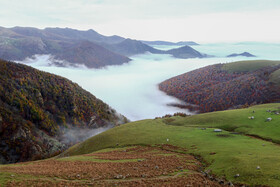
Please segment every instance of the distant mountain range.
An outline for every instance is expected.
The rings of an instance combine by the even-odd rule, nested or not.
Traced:
[[[40,71],[25,65],[0,60],[0,155],[0,164],[31,160],[50,157],[61,152],[70,146],[87,138],[93,135],[94,129],[102,127],[107,128],[115,126],[127,122],[126,118],[118,113],[103,102],[76,84],[62,77]]]
[[[120,37],[115,36],[107,37],[99,34],[93,30],[81,31],[67,28],[63,29],[57,28],[47,28],[43,30],[34,28],[16,27],[9,29],[1,27],[0,30],[0,58],[8,60],[23,60],[28,57],[31,57],[36,54],[49,54],[53,55],[54,59],[68,61],[71,65],[83,64],[90,68],[97,68],[109,65],[122,64],[130,61],[130,59],[126,57],[110,51],[97,44],[99,42],[103,42],[112,43],[124,40]]]
[[[147,52],[158,54],[170,54],[177,58],[196,58],[207,57],[202,55],[197,51],[189,47],[183,48],[176,50],[164,51],[156,49],[140,41],[128,39],[118,36],[105,36],[100,34],[93,30],[81,31],[68,28],[50,28],[40,29],[29,27],[18,27],[8,28],[0,27],[0,59],[21,61],[28,57],[38,54],[48,54],[52,55],[54,60],[60,60],[59,65],[63,65],[63,61],[67,61],[74,66],[80,64],[82,64],[90,68],[98,68],[110,65],[120,65],[130,61],[129,56],[140,54]],[[180,42],[176,44],[194,44],[187,42]],[[170,41],[170,45],[174,45]],[[159,43],[160,41],[154,42]]]
[[[226,57],[236,57],[240,56],[247,57],[255,57],[257,56],[250,54],[252,53],[246,52],[244,52],[239,54],[235,53],[231,54]]]
[[[184,58],[182,59],[191,58],[203,58],[208,56],[203,54],[202,54],[189,46],[185,46],[165,51],[156,49],[140,41],[136,40],[129,39],[125,39],[125,40],[119,43],[114,44],[110,45],[104,45],[104,47],[119,54],[126,56],[130,56],[143,53],[148,52],[155,54],[169,54],[176,58]]]
[[[186,45],[190,46],[195,45],[199,45],[198,43],[191,41],[186,41],[176,42],[160,41],[142,41],[144,40],[140,41],[148,45],[177,45],[175,46],[182,45]]]

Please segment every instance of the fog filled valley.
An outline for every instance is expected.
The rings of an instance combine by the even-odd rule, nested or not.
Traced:
[[[41,187],[66,186],[71,187],[104,186],[145,187],[149,186],[172,187],[195,186],[219,187],[280,186],[280,40],[279,36],[280,0],[229,0],[225,1],[217,0],[152,0],[123,0],[119,1],[109,0],[77,1],[71,0],[47,1],[24,0],[19,2],[13,1],[2,1],[0,8],[0,110],[0,187]]]
[[[65,77],[80,85],[86,90],[105,102],[132,121],[160,117],[169,114],[173,114],[177,112],[181,112],[189,114],[195,114],[186,109],[182,109],[167,105],[172,104],[180,104],[181,101],[162,92],[158,88],[158,84],[167,79],[199,68],[214,64],[245,60],[254,60],[258,59],[275,60],[280,59],[280,44],[260,43],[249,42],[247,43],[240,43],[232,44],[228,43],[208,44],[202,44],[191,47],[201,52],[214,56],[210,58],[202,58],[180,59],[175,58],[167,54],[153,54],[148,52],[144,54],[136,55],[129,57],[133,60],[122,65],[107,66],[99,69],[90,69],[81,65],[78,67],[59,67],[49,64],[53,64],[49,55],[37,55],[31,59],[30,58],[20,62],[41,70]],[[257,57],[225,57],[233,53],[241,53],[245,51],[248,51]],[[181,47],[179,46],[155,45],[154,48],[165,50]]]
[[[70,44],[66,42],[64,37],[58,36],[60,42],[53,40],[49,31],[34,29],[51,38],[46,39],[43,52],[39,53],[22,46],[22,39],[14,38],[16,45],[5,38],[0,48],[7,50],[6,44],[16,48],[7,56],[18,58],[14,61],[0,60],[0,186],[155,186],[240,186],[244,184],[251,186],[265,185],[279,186],[280,182],[279,166],[280,160],[279,138],[280,100],[280,44],[276,43],[247,42],[241,43],[205,43],[188,46],[186,42],[167,45],[148,45],[136,40],[113,37],[123,41],[116,44],[101,44],[115,51],[113,52],[93,42],[71,40]],[[65,33],[74,32],[75,37],[93,34],[104,40],[110,38],[91,31],[81,31],[56,28],[47,30]],[[151,43],[167,43],[160,40]],[[18,32],[22,32],[20,28],[14,28]],[[8,55],[3,51],[2,58]],[[68,48],[62,50],[65,44]],[[27,52],[34,54],[28,56]]]

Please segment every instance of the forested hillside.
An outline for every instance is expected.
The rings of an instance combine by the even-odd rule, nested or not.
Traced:
[[[0,153],[0,163],[8,163],[35,159],[47,157],[56,154],[86,137],[76,138],[82,134],[77,133],[82,129],[86,131],[100,127],[108,127],[121,124],[126,121],[125,117],[118,114],[106,104],[89,93],[76,84],[62,77],[40,71],[27,66],[6,61],[0,60]],[[75,129],[77,134],[67,134],[71,129]]]
[[[223,110],[230,108],[239,107],[243,105],[247,106],[252,104],[265,103],[280,101],[280,89],[274,76],[272,82],[272,76],[274,72],[280,69],[280,62],[272,61],[245,61],[243,62],[238,62],[227,64],[219,64],[205,67],[183,74],[162,82],[159,86],[160,90],[164,91],[169,95],[177,97],[187,103],[195,105],[192,109],[202,112],[207,112]],[[278,82],[280,82],[279,78]]]

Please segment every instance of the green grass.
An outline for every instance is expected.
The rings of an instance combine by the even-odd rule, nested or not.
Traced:
[[[117,127],[91,138],[80,144],[67,150],[63,155],[78,155],[92,152],[106,148],[122,147],[130,145],[143,145],[170,144],[188,149],[188,153],[199,155],[209,164],[207,169],[211,169],[213,173],[221,177],[224,176],[229,180],[236,182],[252,185],[259,185],[257,184],[276,186],[280,185],[280,146],[273,143],[239,134],[233,134],[227,131],[234,130],[240,132],[244,132],[272,139],[276,142],[280,140],[280,116],[272,115],[265,110],[278,110],[280,104],[265,104],[246,109],[217,112],[197,115],[190,117],[174,117],[175,120],[166,125],[163,119],[151,120],[145,120],[134,122]],[[213,128],[220,128],[229,130],[218,133],[213,132]],[[270,116],[274,119],[270,122],[265,122],[266,117]],[[249,120],[248,116],[255,115],[255,120]],[[240,174],[240,178],[233,178],[236,173]],[[212,127],[202,131],[200,127]],[[255,169],[258,165],[262,168],[259,170]],[[251,112],[255,110],[254,114]],[[214,152],[216,154],[209,154]]]
[[[146,145],[169,144],[185,148],[187,153],[201,156],[206,164],[206,169],[211,169],[213,173],[219,177],[225,177],[232,182],[253,185],[262,185],[279,186],[280,182],[280,146],[271,142],[246,136],[244,133],[251,134],[268,139],[272,139],[275,142],[279,143],[280,139],[280,116],[275,114],[266,112],[267,110],[276,111],[280,111],[280,103],[259,105],[250,108],[216,112],[201,114],[188,117],[172,117],[171,120],[162,119],[150,120],[144,120],[130,123],[113,128],[72,147],[61,155],[68,156],[60,158],[56,157],[59,161],[82,161],[105,162],[135,162],[140,159],[110,160],[99,159],[95,156],[83,155],[84,154],[95,152],[121,151],[136,145]],[[1,172],[1,168],[5,166],[0,166],[0,186],[4,186],[8,181],[15,180],[21,181],[27,177],[34,177],[15,174],[15,177],[11,177],[12,173]],[[216,128],[224,129],[221,133],[216,133],[212,131]],[[274,119],[270,122],[264,122],[268,116]],[[247,119],[250,116],[255,116],[254,120]],[[238,172],[241,177],[233,178]],[[235,134],[230,131],[240,132],[242,134]],[[260,170],[256,169],[258,165],[262,168]],[[32,164],[32,162],[21,164]],[[206,131],[201,129],[206,127]],[[181,148],[178,152],[182,152]]]
[[[259,69],[262,68],[269,66],[273,66],[278,65],[280,64],[280,61],[276,61],[262,60],[252,60],[248,61],[241,61],[225,64],[224,63],[223,69],[228,71],[229,72],[241,72],[254,71]]]
[[[20,174],[9,172],[1,172],[1,169],[0,171],[0,186],[3,187],[1,186],[6,186],[8,182],[20,181],[24,180],[28,178],[37,179],[41,178],[37,176],[27,175]]]
[[[269,82],[271,82],[277,85],[278,86],[280,86],[280,69],[276,71],[271,74],[270,77]]]
[[[234,110],[229,110],[217,112],[206,113],[198,115],[191,116],[187,118],[178,118],[174,121],[169,123],[172,125],[198,127],[205,127],[220,128],[225,130],[243,133],[251,135],[255,135],[261,137],[265,139],[272,140],[273,142],[280,143],[280,115],[277,115],[273,112],[269,113],[267,110],[276,111],[280,111],[280,106],[280,103],[270,104],[259,105],[252,107],[244,109]],[[273,118],[271,122],[266,122],[266,119],[269,117]],[[256,118],[253,120],[249,119],[250,116],[254,116]],[[252,112],[255,111],[255,113]]]

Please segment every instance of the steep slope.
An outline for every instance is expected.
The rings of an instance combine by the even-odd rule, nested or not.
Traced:
[[[125,63],[130,61],[130,59],[126,57],[112,52],[100,46],[88,41],[81,41],[83,42],[78,42],[77,44],[66,47],[59,53],[55,54],[55,58],[61,60],[65,60],[73,65],[82,64],[88,67],[89,68],[98,68],[110,65],[117,65]]]
[[[248,105],[260,103],[266,103],[280,101],[280,91],[279,86],[270,80],[270,75],[277,70],[280,69],[280,61],[260,61],[244,61],[227,64],[220,64],[204,67],[169,79],[159,84],[159,89],[165,92],[169,95],[174,96],[185,102],[196,106],[190,108],[203,112],[207,112],[223,110],[234,107],[239,107],[242,105]]]
[[[225,178],[233,183],[244,184],[251,186],[279,186],[280,181],[279,177],[274,177],[280,175],[279,167],[280,157],[280,146],[264,139],[280,143],[280,126],[279,128],[280,115],[275,114],[280,111],[280,103],[260,105],[244,109],[239,109],[207,113],[184,117],[179,116],[157,119],[145,120],[129,123],[109,130],[72,147],[62,154],[66,156],[86,154],[108,148],[119,148],[133,145],[156,146],[168,144],[179,147],[184,148],[184,150],[177,148],[177,152],[190,153],[205,161],[206,168],[204,168],[205,176],[210,176],[214,181],[212,173],[220,180]],[[247,117],[252,115],[256,116],[253,121]],[[217,128],[222,129],[222,132],[213,132]],[[268,117],[272,117],[272,121],[266,122]],[[64,159],[71,159],[71,156]]]
[[[42,72],[27,66],[1,60],[0,63],[0,154],[0,163],[11,163],[48,157],[62,151],[71,145],[93,134],[92,130],[101,127],[107,128],[124,123],[127,120],[122,116],[118,114],[106,104],[78,86],[78,85],[64,78],[51,74]]]

